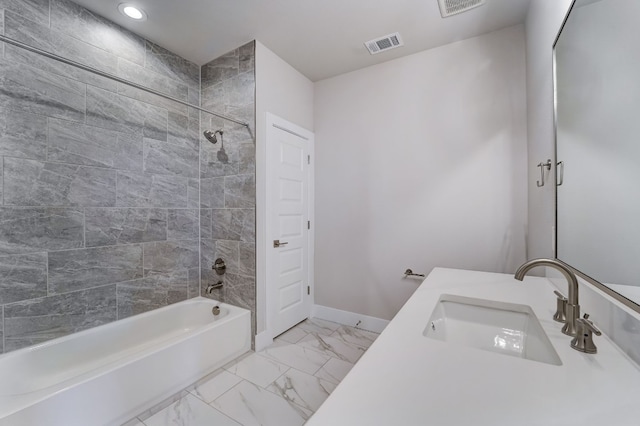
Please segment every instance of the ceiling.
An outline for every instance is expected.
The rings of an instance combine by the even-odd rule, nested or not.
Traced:
[[[421,51],[479,35],[524,22],[530,0],[487,0],[486,4],[467,12],[444,19],[440,15],[437,0],[74,0],[75,2],[196,63],[201,65],[253,39],[258,40],[310,79],[316,81]],[[399,31],[406,46],[371,56],[364,47],[363,42]],[[123,1],[134,4],[145,10],[149,19],[144,22],[135,22],[118,13],[117,6]]]

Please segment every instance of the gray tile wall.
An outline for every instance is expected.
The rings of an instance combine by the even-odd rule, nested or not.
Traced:
[[[252,263],[245,259],[240,269],[240,252],[248,259],[251,247],[240,250],[239,241],[253,242],[252,147],[247,139],[237,139],[242,132],[229,128],[224,140],[234,162],[230,169],[209,163],[217,158],[209,145],[200,153],[200,112],[9,45],[0,46],[0,352],[14,350],[193,297],[200,293],[200,222],[205,224],[208,239],[235,240],[235,247],[219,246],[234,253],[231,271],[238,288],[247,288]],[[200,104],[200,67],[92,13],[68,0],[0,0],[0,32],[26,43],[125,78],[194,104]],[[242,108],[253,104],[252,71],[248,57],[236,61],[236,80],[222,81],[221,91],[227,90],[233,107]],[[200,218],[200,178],[204,188],[213,189],[204,196],[206,208],[235,208],[213,227],[211,210]],[[211,98],[208,106],[225,109]],[[223,199],[226,191],[229,197],[228,206]],[[240,77],[240,62],[246,75]],[[251,102],[244,98],[251,91]]]
[[[202,292],[208,284],[217,282],[220,278],[210,269],[216,258],[221,257],[227,262],[227,273],[221,278],[224,283],[224,288],[211,296],[225,302],[251,309],[253,329],[255,335],[256,284],[255,277],[255,145],[251,134],[244,127],[202,114],[202,129],[223,129],[224,149],[229,161],[220,161],[221,142],[214,145],[202,138],[200,162],[201,194],[200,198]],[[202,106],[213,111],[222,112],[250,123],[252,133],[255,134],[255,43],[251,42],[203,66],[201,70],[202,84]]]

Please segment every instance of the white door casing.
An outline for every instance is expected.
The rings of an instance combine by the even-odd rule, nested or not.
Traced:
[[[313,145],[313,136],[310,132],[271,114],[267,114],[267,143],[266,234],[266,276],[267,328],[273,338],[310,316],[312,303],[313,234],[310,226],[312,219],[312,171],[311,152]],[[281,243],[277,248],[274,243],[275,239]]]

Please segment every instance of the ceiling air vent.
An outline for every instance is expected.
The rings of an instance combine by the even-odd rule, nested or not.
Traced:
[[[486,0],[438,0],[439,5],[442,17],[444,18],[467,11],[476,7],[480,6],[484,4]]]
[[[401,37],[398,32],[376,39],[368,41],[364,43],[367,48],[372,55],[375,54],[382,53],[380,52],[403,46],[404,44]]]

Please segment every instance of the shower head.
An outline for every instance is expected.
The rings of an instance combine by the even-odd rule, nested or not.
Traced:
[[[212,130],[205,130],[204,133],[205,138],[211,142],[211,143],[215,144],[217,143],[217,139],[216,135],[218,132],[222,138],[223,132],[222,130],[210,131]]]

